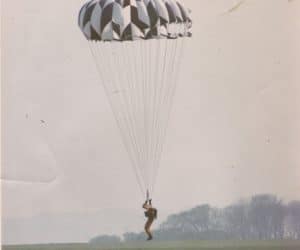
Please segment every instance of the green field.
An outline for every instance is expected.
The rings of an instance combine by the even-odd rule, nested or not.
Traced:
[[[88,244],[59,244],[37,245],[33,245],[3,246],[2,249],[7,250],[72,250],[116,250],[120,249],[124,250],[129,249],[140,250],[144,249],[151,250],[165,249],[168,250],[197,250],[195,249],[204,250],[269,250],[300,250],[300,241],[189,241],[167,242],[157,242],[153,241],[151,242],[147,242],[132,244],[121,245],[113,247],[100,247],[92,246]]]

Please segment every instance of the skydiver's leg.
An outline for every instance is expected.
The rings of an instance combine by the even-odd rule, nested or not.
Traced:
[[[153,238],[152,235],[150,228],[153,222],[153,219],[148,219],[145,225],[145,232],[146,232],[148,236],[148,240],[151,240]]]

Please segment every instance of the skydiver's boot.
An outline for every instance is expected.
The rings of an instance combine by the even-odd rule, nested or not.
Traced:
[[[151,234],[149,234],[149,236],[147,240],[148,241],[152,240],[153,238]]]

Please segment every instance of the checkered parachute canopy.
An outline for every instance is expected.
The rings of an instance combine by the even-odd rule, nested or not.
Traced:
[[[87,39],[94,41],[117,41],[161,38],[174,38],[187,36],[191,36],[190,30],[192,22],[190,16],[190,11],[186,8],[177,0],[92,0],[84,4],[79,13],[78,22],[80,28]]]

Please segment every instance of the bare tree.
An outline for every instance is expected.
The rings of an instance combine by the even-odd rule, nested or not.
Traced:
[[[271,195],[257,195],[252,198],[250,203],[249,214],[249,220],[251,227],[250,231],[252,238],[261,240],[282,238],[284,230],[284,209],[281,201],[276,198],[278,197]]]
[[[288,238],[300,240],[300,201],[293,201],[289,203],[286,208],[286,235]]]
[[[225,229],[233,238],[237,239],[244,240],[249,238],[250,227],[249,226],[249,210],[249,204],[244,201],[241,201],[236,204],[229,206],[224,209],[224,215],[226,223]]]

